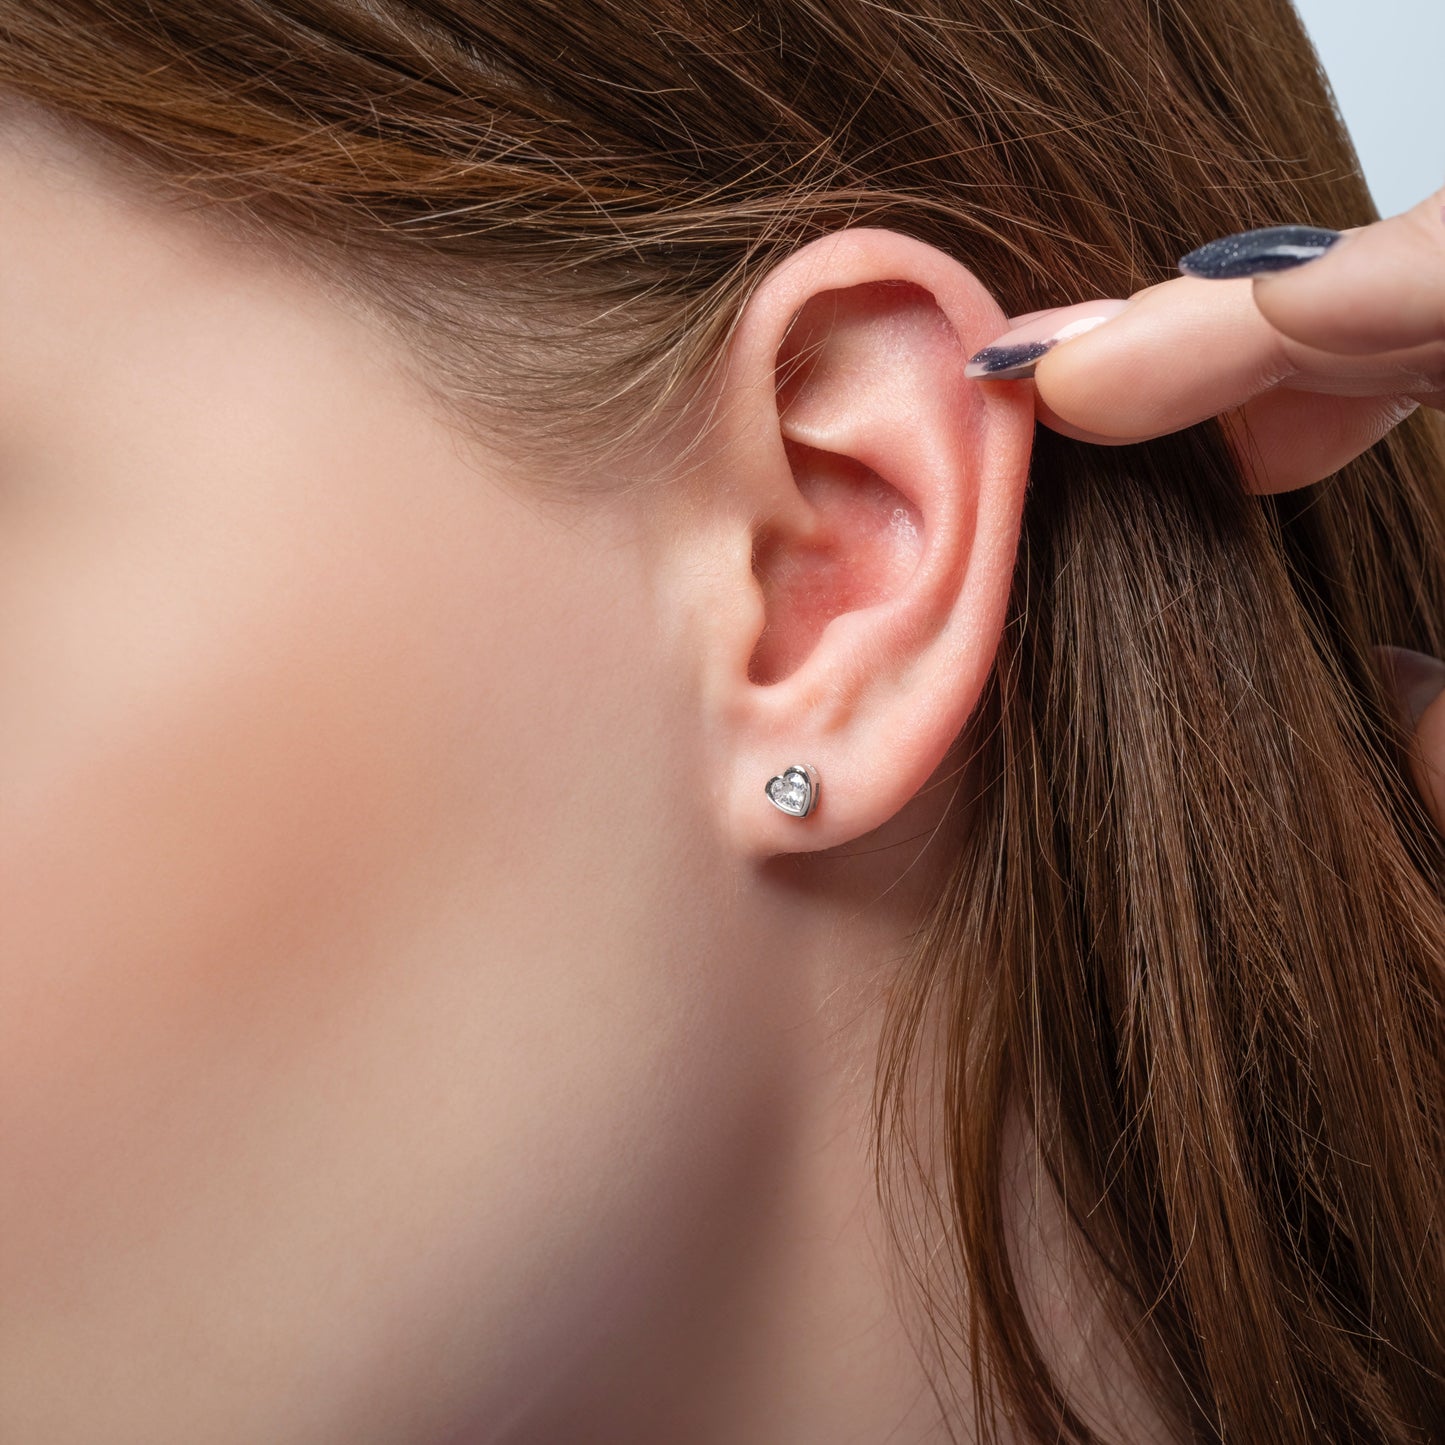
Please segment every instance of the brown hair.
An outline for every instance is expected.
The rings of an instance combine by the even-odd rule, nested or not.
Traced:
[[[994,1402],[1038,1440],[1097,1439],[1043,1358],[1005,1244],[1000,1176],[1006,1104],[1021,1104],[1074,1228],[1116,1294],[1130,1348],[1182,1437],[1283,1445],[1328,1440],[1414,1442],[1445,1425],[1445,908],[1445,850],[1407,779],[1404,734],[1378,679],[1370,644],[1387,641],[1445,655],[1444,440],[1423,409],[1324,484],[1274,499],[1247,496],[1217,419],[1136,447],[1096,448],[1038,430],[1008,625],[976,722],[974,824],[902,981],[878,1079],[879,1139],[895,1138],[926,1017],[943,1030],[946,1214],[961,1291],[954,1318],[936,1301],[940,1341],[956,1333],[987,1439]],[[1315,58],[1288,0],[896,0],[652,0],[643,19],[633,0],[224,0],[164,7],[122,0],[0,0],[0,83],[79,123],[172,201],[193,197],[337,283],[406,339],[457,418],[559,457],[636,438],[713,363],[752,285],[798,244],[850,222],[893,226],[968,261],[1011,312],[1132,291],[1172,275],[1174,257],[1216,234],[1282,221],[1351,226],[1377,218]]]

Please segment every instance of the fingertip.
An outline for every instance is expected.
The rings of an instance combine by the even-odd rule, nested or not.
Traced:
[[[1025,379],[1032,377],[1039,362],[1062,345],[1095,329],[1129,307],[1129,298],[1110,298],[1047,309],[1014,326],[968,358],[963,373],[966,379],[993,380]]]
[[[1376,647],[1396,695],[1402,713],[1414,730],[1409,762],[1412,778],[1438,829],[1445,834],[1445,663],[1429,655],[1393,646]]]
[[[1445,663],[1431,655],[1392,645],[1381,645],[1375,648],[1385,665],[1404,715],[1412,728],[1418,727],[1424,714],[1445,690]]]
[[[1290,270],[1251,278],[1252,298],[1261,315],[1284,335],[1301,344],[1342,356],[1366,356],[1438,342],[1445,297],[1445,230],[1433,215],[1422,225],[1423,211],[1416,207],[1400,215],[1340,233],[1339,240],[1316,259]]]

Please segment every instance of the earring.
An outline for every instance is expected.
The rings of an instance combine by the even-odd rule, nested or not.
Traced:
[[[765,787],[766,796],[778,808],[792,817],[803,818],[813,811],[818,802],[819,784],[817,772],[812,766],[804,764],[789,765],[781,774],[769,779]]]

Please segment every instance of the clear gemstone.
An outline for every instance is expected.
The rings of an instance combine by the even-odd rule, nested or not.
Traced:
[[[805,774],[790,770],[769,783],[769,796],[784,810],[800,816],[806,811],[810,793],[809,782]]]

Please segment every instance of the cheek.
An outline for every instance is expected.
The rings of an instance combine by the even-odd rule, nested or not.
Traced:
[[[341,506],[258,481],[249,491],[168,508],[165,526],[137,513],[10,540],[0,650],[0,1154],[16,1192],[0,1188],[0,1230],[62,1253],[76,1244],[54,1225],[85,1198],[130,1229],[216,1147],[216,1140],[301,1059],[321,1048],[379,972],[380,939],[440,848],[471,830],[484,867],[503,863],[509,836],[526,836],[528,801],[501,776],[524,742],[558,751],[557,716],[523,706],[540,642],[526,631],[526,574],[508,564],[527,550],[502,531],[511,519],[474,514],[460,527],[446,497],[395,499],[395,489],[358,480]],[[5,1250],[7,1262],[42,1275],[44,1252]]]
[[[234,1385],[237,1419],[253,1418],[251,1383],[272,1357],[312,1360],[305,1395],[365,1402],[398,1378],[398,1351],[416,1350],[462,1394],[506,1396],[587,1316],[626,1311],[670,1257],[661,1222],[702,1230],[758,1145],[746,1100],[769,1087],[738,976],[705,963],[720,946],[709,887],[729,891],[684,793],[658,781],[687,776],[686,732],[668,715],[672,673],[638,644],[656,626],[626,547],[544,530],[527,509],[476,501],[477,476],[399,488],[394,469],[348,476],[345,501],[307,502],[292,485],[221,487],[203,513],[173,497],[155,517],[88,527],[68,516],[52,540],[0,541],[0,1015],[0,1298],[31,1377],[64,1402],[67,1357],[82,1351],[115,1390],[148,1391],[139,1420],[186,1359],[216,1410]],[[716,1117],[722,1082],[736,1119]]]

